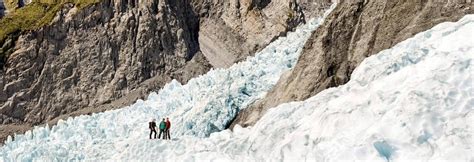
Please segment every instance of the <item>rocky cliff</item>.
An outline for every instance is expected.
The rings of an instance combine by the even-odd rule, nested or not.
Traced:
[[[280,79],[276,87],[262,100],[254,104],[249,108],[239,113],[238,117],[234,120],[233,125],[238,124],[245,126],[252,125],[265,113],[267,109],[283,103],[304,100],[325,89],[343,84],[348,81],[353,70],[363,59],[382,50],[390,47],[412,36],[417,33],[428,29],[439,23],[447,21],[456,21],[465,15],[474,13],[474,3],[470,0],[457,0],[451,1],[429,0],[396,1],[390,0],[342,0],[319,29],[314,32],[311,38],[307,42],[296,66],[290,73]]]
[[[62,114],[67,114],[85,108],[92,108],[109,103],[138,89],[141,83],[150,79],[157,78],[151,89],[159,88],[167,81],[175,78],[183,82],[194,76],[206,72],[210,67],[200,53],[197,38],[197,32],[199,25],[199,20],[193,12],[193,8],[187,3],[179,1],[148,1],[141,3],[134,1],[104,1],[90,7],[79,9],[71,5],[66,5],[56,16],[53,23],[36,31],[26,32],[20,35],[17,40],[9,40],[5,42],[14,42],[13,52],[9,56],[0,72],[0,109],[1,117],[0,121],[4,124],[39,124],[52,119]],[[123,104],[130,104],[131,101]]]
[[[4,5],[4,0],[0,0],[0,19],[4,17],[6,10],[5,3]]]
[[[262,48],[278,37],[285,34],[288,30],[292,29],[310,17],[305,15],[316,16],[321,15],[324,10],[331,4],[331,0],[321,0],[310,3],[293,0],[255,0],[251,1],[227,1],[223,3],[204,3],[199,10],[201,13],[207,15],[202,17],[202,23],[199,32],[199,41],[202,52],[214,67],[227,67],[231,65],[235,62],[241,60]]]
[[[55,121],[59,118],[102,111],[125,106],[147,95],[149,91],[156,90],[172,79],[185,82],[191,78],[204,73],[212,67],[226,67],[254,53],[279,36],[305,21],[305,12],[311,12],[311,15],[318,15],[329,5],[329,1],[314,2],[305,11],[296,0],[243,0],[221,1],[186,0],[182,1],[168,0],[161,1],[155,0],[138,1],[134,0],[106,0],[88,7],[79,8],[71,4],[64,5],[50,24],[37,30],[11,34],[0,46],[2,52],[8,51],[8,57],[0,63],[0,141],[7,135],[27,129],[34,125]]]

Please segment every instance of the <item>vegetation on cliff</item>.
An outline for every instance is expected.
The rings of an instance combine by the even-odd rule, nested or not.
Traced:
[[[14,33],[20,33],[24,31],[34,30],[44,26],[50,24],[58,11],[62,8],[63,5],[67,3],[73,3],[76,7],[81,8],[88,6],[95,3],[99,2],[101,0],[35,0],[29,4],[21,8],[13,8],[12,6],[15,4],[13,0],[7,0],[6,3],[10,10],[9,14],[0,20],[0,65],[2,65],[5,59],[10,53],[10,48],[14,47],[10,42],[14,42],[19,34]]]

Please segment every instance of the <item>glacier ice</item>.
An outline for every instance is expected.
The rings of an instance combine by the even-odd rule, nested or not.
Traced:
[[[22,135],[17,135],[13,142],[10,138],[0,150],[1,161],[114,160],[199,161],[327,161],[350,160],[385,161],[414,161],[455,160],[470,161],[474,160],[473,126],[474,120],[474,68],[474,15],[468,15],[457,22],[442,23],[430,29],[366,59],[354,71],[348,84],[328,89],[304,101],[287,103],[271,109],[252,127],[247,128],[235,127],[233,131],[222,129],[237,111],[259,98],[274,84],[283,71],[294,65],[298,51],[310,31],[309,25],[291,34],[285,39],[280,39],[256,56],[227,70],[218,69],[196,79],[183,86],[176,82],[172,82],[156,94],[151,94],[147,101],[140,101],[127,108],[68,119],[59,123],[51,129],[39,127]],[[147,140],[147,122],[150,117],[170,116],[173,123],[172,133],[178,136],[170,141],[154,140]],[[287,51],[280,53],[271,51]],[[298,38],[298,32],[303,38]],[[265,53],[275,53],[268,56]]]
[[[171,135],[175,141],[189,136],[200,138],[208,137],[211,133],[223,130],[236,115],[239,110],[245,108],[254,101],[265,96],[266,92],[275,85],[281,74],[287,71],[295,65],[304,44],[311,34],[324,18],[310,20],[307,24],[300,26],[293,32],[289,32],[286,37],[282,37],[274,41],[256,55],[227,69],[213,69],[206,74],[190,80],[185,86],[174,80],[165,86],[157,93],[151,93],[145,101],[139,100],[131,106],[116,110],[70,118],[65,121],[60,121],[50,129],[43,127],[38,127],[21,135],[16,135],[13,141],[10,137],[0,151],[0,161],[39,161],[102,160],[115,158],[124,151],[134,148],[140,148],[156,142],[148,140],[148,123],[153,117],[160,122],[160,118],[169,117],[172,123]],[[136,150],[140,154],[150,152],[146,150]],[[159,141],[165,143],[170,143],[166,141]]]
[[[470,161],[474,160],[473,148],[474,98],[473,78],[474,74],[474,15],[468,15],[457,22],[443,23],[366,59],[356,68],[347,84],[326,90],[304,101],[287,103],[271,109],[252,127],[248,128],[235,127],[233,131],[227,130],[210,134],[209,138],[186,137],[170,143],[150,143],[143,140],[142,144],[155,150],[148,160],[207,161],[333,161],[352,160],[375,161]],[[114,159],[133,160],[143,156],[140,144],[123,152]]]
[[[395,149],[389,145],[386,141],[377,141],[373,144],[375,149],[376,149],[380,156],[384,157],[388,162],[391,158],[391,155],[394,153]]]

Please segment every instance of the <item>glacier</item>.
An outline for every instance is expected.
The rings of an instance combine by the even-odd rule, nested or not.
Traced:
[[[253,127],[247,128],[236,127],[233,131],[227,130],[212,134],[207,139],[188,138],[177,141],[169,147],[170,143],[149,144],[150,150],[160,150],[152,156],[160,160],[173,159],[180,161],[220,161],[341,161],[345,160],[378,161],[474,161],[473,129],[474,125],[474,89],[473,85],[474,67],[474,15],[468,15],[457,22],[442,23],[430,29],[366,59],[356,68],[347,84],[326,90],[304,101],[283,104],[269,110]],[[137,159],[135,148],[125,152],[117,159]]]
[[[237,125],[232,131],[225,128],[237,112],[262,97],[276,82],[281,74],[293,67],[306,40],[323,19],[317,19],[288,34],[286,38],[280,38],[252,58],[226,69],[214,69],[207,74],[191,80],[185,86],[173,81],[158,92],[150,94],[148,99],[122,109],[71,118],[52,127],[38,127],[14,138],[9,138],[0,150],[0,161],[64,161],[87,160],[128,161],[327,161],[353,160],[376,161],[473,161],[474,93],[474,39],[474,15],[468,15],[457,22],[443,23],[365,59],[354,71],[349,82],[341,86],[325,90],[305,101],[286,103],[271,109],[252,127],[243,128]],[[172,124],[172,140],[148,140],[147,122],[152,118],[170,117]]]
[[[233,131],[225,130],[211,134],[208,138],[200,138],[191,136],[173,141],[157,142],[138,141],[142,143],[133,146],[116,155],[112,160],[126,160],[193,161],[350,161],[474,161],[473,129],[474,125],[474,79],[474,15],[468,15],[457,22],[442,23],[430,29],[366,59],[354,71],[348,84],[328,89],[304,101],[286,103],[271,109],[252,127],[244,128],[237,125]],[[142,150],[153,150],[153,152],[147,152]]]
[[[227,69],[213,69],[206,74],[190,80],[185,86],[174,80],[167,84],[157,93],[151,93],[145,101],[141,100],[130,106],[116,110],[70,118],[65,121],[61,120],[54,126],[37,127],[21,135],[10,136],[0,150],[0,161],[48,161],[105,160],[116,158],[129,148],[136,148],[146,146],[146,143],[166,143],[166,141],[149,141],[148,136],[148,122],[155,118],[159,122],[161,118],[170,117],[172,124],[171,135],[174,141],[190,137],[203,138],[208,137],[212,133],[224,130],[237,114],[239,110],[245,108],[256,100],[265,96],[266,92],[274,86],[282,74],[290,69],[295,65],[305,43],[315,29],[321,24],[324,19],[335,6],[334,3],[321,18],[311,19],[308,23],[301,26],[274,41],[262,50],[246,60],[236,64]],[[145,154],[146,150],[142,150]]]

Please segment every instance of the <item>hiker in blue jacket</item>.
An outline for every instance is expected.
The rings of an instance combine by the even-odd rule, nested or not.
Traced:
[[[163,134],[163,139],[165,139],[166,133],[165,135],[166,123],[164,118],[163,118],[159,125],[160,132],[158,136],[158,139],[160,139],[162,134]]]

